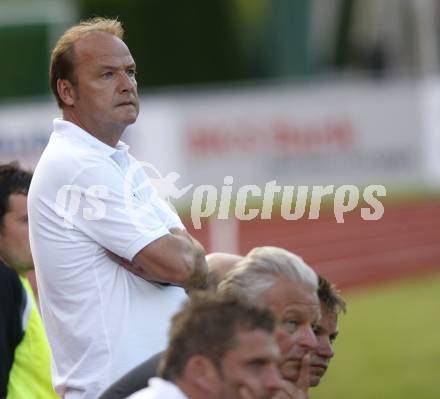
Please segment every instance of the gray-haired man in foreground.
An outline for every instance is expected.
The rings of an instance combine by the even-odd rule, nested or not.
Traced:
[[[320,317],[319,301],[317,296],[318,278],[315,272],[298,256],[281,248],[271,247],[261,247],[254,249],[228,273],[218,287],[219,294],[235,295],[266,306],[273,311],[279,322],[279,343],[282,356],[279,366],[284,382],[282,389],[273,397],[277,399],[298,398],[306,398],[309,384],[309,371],[310,353],[317,348],[317,341],[314,331]]]

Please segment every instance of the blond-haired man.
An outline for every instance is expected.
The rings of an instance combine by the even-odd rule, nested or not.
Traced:
[[[128,146],[119,140],[126,127],[136,121],[139,110],[135,62],[123,39],[123,30],[119,21],[96,18],[70,28],[61,36],[52,53],[50,76],[52,88],[63,117],[54,121],[54,131],[35,171],[28,202],[31,247],[35,263],[43,316],[54,359],[54,382],[57,392],[66,399],[96,399],[103,390],[127,371],[153,354],[165,348],[169,320],[184,298],[186,290],[205,286],[207,270],[203,247],[187,233],[179,219],[158,196],[140,165],[128,152]]]

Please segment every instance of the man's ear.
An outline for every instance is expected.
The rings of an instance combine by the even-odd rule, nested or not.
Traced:
[[[220,373],[217,368],[212,361],[208,358],[202,355],[195,355],[190,358],[185,367],[184,376],[187,381],[191,381],[192,384],[198,387],[201,391],[209,393],[217,390],[221,383],[221,377]]]
[[[75,102],[77,97],[75,89],[73,85],[69,80],[65,79],[58,79],[57,82],[57,91],[59,96],[64,104],[68,106],[72,106]]]

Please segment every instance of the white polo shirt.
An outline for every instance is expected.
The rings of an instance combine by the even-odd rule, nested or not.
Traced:
[[[53,380],[57,392],[66,399],[96,399],[103,390],[133,367],[166,347],[169,321],[186,296],[183,289],[146,282],[112,261],[105,253],[105,249],[130,260],[144,247],[168,233],[170,228],[183,228],[181,221],[159,197],[139,163],[128,152],[128,146],[120,141],[115,149],[100,141],[74,124],[55,118],[54,131],[34,173],[28,197],[30,240],[36,271],[43,317],[53,355]]]
[[[180,388],[171,382],[162,379],[157,377],[149,379],[149,386],[146,388],[139,391],[132,395],[131,395],[126,399],[189,399],[180,389]]]

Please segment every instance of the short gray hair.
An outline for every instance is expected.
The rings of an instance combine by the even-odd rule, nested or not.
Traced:
[[[276,247],[266,246],[264,247],[257,247],[250,251],[244,259],[237,263],[235,267],[226,275],[224,280],[218,285],[218,292],[222,294],[244,297],[251,300],[258,299],[265,292],[274,286],[279,279],[298,281],[309,287],[315,291],[318,289],[318,278],[316,273],[304,262],[302,258],[284,249]]]

